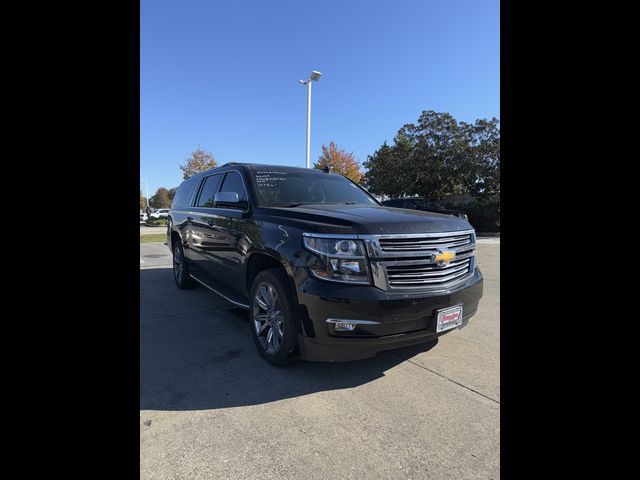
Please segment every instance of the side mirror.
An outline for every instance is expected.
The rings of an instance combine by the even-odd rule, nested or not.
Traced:
[[[247,201],[243,200],[239,200],[239,195],[235,192],[217,192],[214,197],[214,208],[231,208],[246,209],[248,205]]]

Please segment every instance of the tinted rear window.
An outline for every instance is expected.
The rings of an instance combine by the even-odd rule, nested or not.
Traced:
[[[198,183],[195,178],[191,178],[184,181],[178,188],[174,197],[172,204],[172,208],[186,207],[190,206],[191,200],[194,192],[194,188]]]

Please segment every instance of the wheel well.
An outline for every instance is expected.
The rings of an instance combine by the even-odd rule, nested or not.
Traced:
[[[250,258],[247,266],[246,275],[246,284],[248,296],[250,295],[251,285],[256,276],[263,270],[270,268],[278,268],[282,270],[289,282],[294,300],[297,307],[296,316],[299,320],[301,330],[305,336],[315,337],[315,331],[305,306],[298,304],[297,293],[293,280],[289,276],[284,266],[276,259],[268,255],[258,253],[254,253]]]
[[[280,262],[272,257],[264,254],[256,253],[250,257],[246,272],[246,284],[247,292],[250,292],[252,283],[257,274],[261,271],[270,268],[284,268]]]
[[[171,249],[173,250],[175,243],[180,241],[180,237],[178,233],[174,231],[172,231],[171,236]]]

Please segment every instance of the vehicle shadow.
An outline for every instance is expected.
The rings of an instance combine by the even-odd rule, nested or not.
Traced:
[[[299,397],[316,392],[350,388],[365,384],[384,376],[386,371],[410,358],[434,347],[437,341],[381,353],[371,359],[342,363],[299,362],[286,368],[274,367],[265,362],[258,353],[251,337],[247,315],[237,310],[206,289],[178,290],[173,281],[171,269],[166,268],[152,268],[140,270],[140,410],[198,410],[262,404],[287,398]]]

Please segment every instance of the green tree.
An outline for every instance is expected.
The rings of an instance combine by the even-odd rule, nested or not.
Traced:
[[[180,168],[183,172],[183,179],[187,179],[192,176],[203,171],[217,167],[217,162],[211,152],[207,152],[199,146],[191,155],[187,160],[186,165],[180,165]]]
[[[337,146],[334,142],[330,142],[329,146],[322,144],[322,153],[314,164],[314,168],[320,168],[329,167],[333,171],[346,177],[357,183],[361,182],[362,173],[360,170],[360,165],[353,153],[347,152],[343,149]]]
[[[140,209],[143,210],[146,208],[147,204],[146,197],[144,197],[141,190],[140,191]]]
[[[500,193],[499,169],[500,165],[500,140],[499,123],[497,119],[479,119],[472,124],[456,121],[450,114],[424,110],[416,124],[407,124],[399,130],[391,147],[385,143],[368,158],[364,165],[366,169],[365,180],[368,189],[374,194],[394,196],[419,195],[438,200],[448,195],[460,193],[469,193],[483,198]]]
[[[482,199],[500,195],[500,140],[499,121],[494,118],[490,120],[478,120],[473,124],[463,124],[470,144],[469,153],[474,170],[472,174],[468,176],[470,184],[468,189]]]
[[[168,196],[171,202],[173,201],[176,192],[178,187],[173,187],[175,188],[171,188],[168,192]]]
[[[400,196],[409,195],[412,189],[412,185],[415,179],[412,175],[411,160],[412,146],[409,140],[401,132],[394,138],[394,143],[391,147],[385,142],[373,155],[368,157],[368,161],[364,164],[368,169],[364,177],[364,183],[369,191],[374,194],[394,196]]]
[[[171,205],[171,201],[169,198],[169,190],[161,186],[156,192],[150,199],[150,205],[154,208],[169,208]]]

